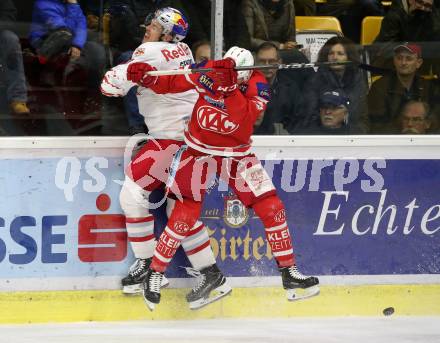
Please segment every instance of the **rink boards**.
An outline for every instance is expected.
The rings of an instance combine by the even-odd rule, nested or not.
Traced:
[[[29,322],[139,319],[143,318],[168,319],[321,315],[380,315],[385,307],[393,307],[398,315],[440,315],[440,149],[440,141],[436,136],[404,137],[255,137],[255,152],[264,163],[285,204],[298,264],[305,273],[320,276],[322,285],[320,297],[301,302],[287,303],[272,255],[265,241],[262,225],[253,212],[243,207],[222,181],[214,181],[203,207],[202,220],[208,226],[212,245],[218,264],[234,287],[233,296],[196,313],[188,311],[183,296],[194,280],[187,278],[182,267],[188,264],[180,251],[167,273],[171,280],[171,288],[164,292],[162,303],[153,314],[148,313],[140,297],[123,297],[118,290],[120,278],[125,274],[133,258],[127,246],[124,218],[118,203],[118,195],[123,176],[125,138],[82,138],[0,139],[0,188],[3,194],[0,203],[0,322]],[[158,232],[166,222],[162,206],[155,210]]]

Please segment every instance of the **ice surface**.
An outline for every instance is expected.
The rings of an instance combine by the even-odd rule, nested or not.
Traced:
[[[91,322],[64,324],[44,324],[0,325],[0,343],[111,343],[115,342],[134,343],[142,342],[169,343],[272,343],[294,342],[303,343],[321,343],[344,342],[367,343],[377,342],[396,343],[440,343],[440,317],[411,317],[386,316],[380,317],[301,318],[256,320],[248,319],[167,321]]]

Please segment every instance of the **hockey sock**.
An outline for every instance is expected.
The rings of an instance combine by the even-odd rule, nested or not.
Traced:
[[[201,208],[201,203],[184,197],[183,201],[177,201],[172,212],[164,231],[161,235],[155,249],[153,259],[151,265],[151,269],[160,272],[164,272],[181,243],[181,242],[189,233],[191,228],[193,228],[200,214]]]
[[[154,234],[154,219],[152,215],[150,215],[143,217],[126,217],[126,225],[128,240],[130,244],[135,257],[144,259],[152,257],[156,242]]]
[[[133,182],[127,178],[121,190],[120,197],[120,203],[126,217],[126,226],[129,242],[135,257],[144,259],[152,257],[156,242],[154,234],[154,218],[149,212],[145,198],[149,193],[145,191]]]
[[[209,235],[207,229],[201,221],[197,221],[190,231],[187,237],[182,240],[182,246],[193,268],[200,270],[204,268],[212,265],[216,263],[214,255],[212,249],[210,245],[210,240]],[[172,198],[167,198],[167,213],[168,217],[170,217],[175,204],[176,200]]]
[[[207,229],[201,221],[197,221],[193,228],[191,229],[189,233],[182,242],[182,246],[193,268],[200,270],[204,268],[212,265],[216,263],[214,255],[210,245],[210,240],[209,235]]]
[[[286,220],[286,216],[284,207],[280,199],[275,194],[259,201],[252,206],[255,212],[263,222],[267,240],[270,245],[273,255],[279,267],[285,267],[292,266],[295,262],[293,251],[292,242]]]

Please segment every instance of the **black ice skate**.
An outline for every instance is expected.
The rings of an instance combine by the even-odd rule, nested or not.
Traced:
[[[294,266],[281,268],[280,269],[284,290],[285,288],[287,291],[287,299],[290,301],[300,300],[315,296],[319,294],[319,282],[318,278],[311,276],[305,276],[298,271],[296,265],[292,265]]]
[[[137,259],[130,268],[128,275],[121,280],[122,287],[122,292],[125,294],[132,294],[141,293],[143,289],[142,288],[142,282],[145,277],[152,260],[152,257],[147,259]],[[164,277],[161,287],[166,287],[169,283],[168,279]]]
[[[211,303],[231,293],[232,289],[227,282],[224,276],[215,264],[214,265],[204,268],[199,271],[192,268],[185,268],[188,274],[197,277],[198,281],[197,285],[186,296],[190,309],[198,309]]]
[[[143,297],[146,304],[148,308],[152,311],[155,309],[155,305],[160,303],[160,291],[161,285],[163,281],[164,275],[163,273],[157,272],[151,269],[148,269],[147,273],[144,279],[142,284],[143,288]]]

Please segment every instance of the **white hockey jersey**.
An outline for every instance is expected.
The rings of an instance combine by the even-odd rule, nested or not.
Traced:
[[[197,91],[193,90],[175,94],[156,94],[150,89],[139,86],[137,93],[139,108],[139,112],[143,115],[150,134],[153,138],[160,139],[170,139],[183,140],[183,132],[198,97]],[[129,64],[135,62],[146,62],[153,66],[158,70],[167,70],[178,69],[194,63],[193,57],[190,48],[184,43],[152,42],[148,42],[139,46],[134,52],[130,61],[126,63],[114,67],[106,73],[101,84],[101,92],[107,96],[125,96],[130,89],[137,84],[127,80],[126,72]]]

